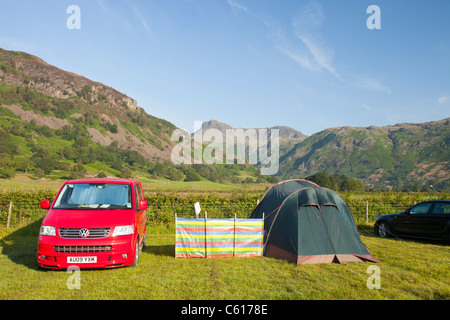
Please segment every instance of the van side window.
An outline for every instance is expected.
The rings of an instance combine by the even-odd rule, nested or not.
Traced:
[[[139,197],[141,200],[144,199],[143,195],[142,188],[141,184],[138,184],[137,187],[138,189]]]
[[[136,186],[135,184],[135,194],[136,208],[136,212],[139,211],[139,205],[141,197],[141,192],[138,192],[138,190],[140,191],[137,184]]]

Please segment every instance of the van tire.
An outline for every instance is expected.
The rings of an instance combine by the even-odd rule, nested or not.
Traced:
[[[138,237],[136,242],[135,249],[134,260],[132,266],[132,267],[136,267],[138,265],[140,252],[139,239]]]

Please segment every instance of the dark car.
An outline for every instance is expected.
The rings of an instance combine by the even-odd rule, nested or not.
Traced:
[[[381,237],[399,236],[419,238],[438,240],[442,240],[450,242],[450,200],[433,200],[419,203],[400,213],[394,213],[380,216],[376,218],[375,227],[376,234]]]

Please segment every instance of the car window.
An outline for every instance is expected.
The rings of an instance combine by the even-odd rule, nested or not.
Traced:
[[[137,186],[139,195],[139,197],[141,200],[144,199],[142,191],[142,187],[139,183]]]
[[[54,209],[69,209],[73,210],[78,209],[102,210],[119,209],[126,209],[132,207],[130,200],[131,198],[131,193],[130,186],[126,184],[100,183],[69,183],[65,185],[55,201]]]
[[[436,203],[432,211],[433,214],[446,214],[450,215],[450,203],[447,203],[440,202]]]
[[[426,214],[431,206],[433,204],[431,203],[422,203],[415,206],[410,209],[410,214]]]
[[[139,203],[141,199],[141,194],[138,190],[139,188],[137,184],[135,186],[135,195],[136,207],[136,211],[140,210],[139,209]]]

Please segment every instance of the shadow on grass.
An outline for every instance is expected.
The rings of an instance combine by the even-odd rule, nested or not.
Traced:
[[[174,257],[175,255],[175,249],[174,245],[152,245],[146,244],[142,250],[143,250],[143,252],[159,256],[163,256]]]
[[[41,270],[38,266],[36,260],[37,244],[40,226],[43,219],[35,221],[8,234],[3,230],[1,234],[0,245],[2,248],[2,254],[7,256],[11,261],[17,264],[20,264],[34,270]]]
[[[37,246],[39,231],[42,222],[42,218],[25,226],[21,227],[10,233],[8,230],[0,229],[0,246],[2,249],[2,254],[8,257],[13,262],[25,266],[30,269],[34,270],[45,271],[45,270],[38,267],[36,260]],[[163,256],[174,257],[175,253],[175,249],[174,245],[153,245],[147,242],[143,249],[143,252],[159,256]]]
[[[378,237],[375,232],[373,225],[363,224],[357,224],[357,229],[360,235],[362,235],[368,237],[372,237],[374,238]]]
[[[417,237],[403,236],[393,234],[386,239],[398,241],[417,243],[425,244],[448,245],[450,244],[445,240],[431,239]],[[359,234],[366,237],[379,239],[383,241],[384,239],[377,235],[373,225],[372,226],[365,224],[358,224],[357,226]]]

